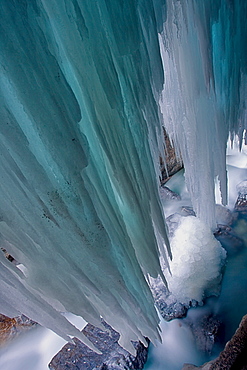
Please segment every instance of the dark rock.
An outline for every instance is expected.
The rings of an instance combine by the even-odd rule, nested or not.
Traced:
[[[221,365],[221,369],[229,369],[236,370],[247,369],[247,359],[246,355],[247,349],[247,314],[242,319],[239,327],[230,341],[226,344],[225,349],[221,352],[219,356],[216,360],[211,367],[212,370],[215,370],[220,368]]]
[[[244,242],[241,238],[236,235],[230,226],[222,225],[218,225],[217,229],[214,233],[215,238],[220,242],[222,246],[227,252],[228,257],[235,255],[240,252],[241,252],[244,247]]]
[[[188,304],[177,302],[176,298],[171,294],[164,283],[160,277],[153,279],[155,278],[150,279],[150,288],[154,298],[155,304],[162,317],[167,321],[170,321],[177,318],[182,318],[186,316],[188,310],[192,304]]]
[[[177,172],[183,168],[183,164],[181,158],[179,158],[176,154],[175,150],[170,141],[169,137],[164,128],[165,148],[165,161],[160,157],[161,178],[161,184],[163,184],[167,182],[171,176],[172,176]]]
[[[50,370],[63,370],[67,369],[90,370],[96,369],[103,370],[133,370],[135,369],[142,370],[147,359],[148,347],[147,349],[141,342],[132,342],[136,350],[136,357],[133,356],[121,347],[118,345],[119,334],[103,321],[106,331],[104,331],[88,323],[83,330],[83,332],[90,340],[102,353],[101,355],[97,354],[76,338],[73,338],[74,344],[68,343],[54,356],[49,365]]]
[[[246,180],[244,181],[243,181],[237,185],[238,197],[235,205],[234,210],[245,215],[247,215],[247,180]]]
[[[215,343],[219,341],[218,339],[220,331],[221,331],[222,323],[218,317],[214,315],[210,314],[205,314],[196,320],[195,318],[193,321],[189,321],[188,317],[185,321],[191,328],[193,333],[198,350],[211,356]]]
[[[237,200],[235,204],[234,210],[245,215],[247,214],[247,199],[245,198],[243,198],[239,196],[237,199]]]
[[[166,186],[162,185],[160,188],[160,194],[162,199],[169,200],[181,200],[181,199],[180,195],[171,190]]]
[[[189,308],[190,308],[190,305],[184,304],[179,302],[175,302],[173,303],[168,305],[161,310],[160,308],[160,312],[162,316],[166,321],[170,321],[174,319],[181,318],[185,317]]]
[[[201,369],[208,370],[247,370],[247,355],[246,357],[247,349],[247,314],[242,319],[239,327],[230,341],[226,345],[224,349],[216,359],[199,367],[189,364],[184,364],[183,370]]]
[[[190,370],[199,369],[202,367],[198,367],[194,365],[185,363],[182,369],[183,370]]]
[[[6,250],[7,249],[1,248],[0,248],[1,250],[4,254],[5,258],[6,258],[11,262],[16,265],[18,264],[18,263],[13,256],[9,254]]]

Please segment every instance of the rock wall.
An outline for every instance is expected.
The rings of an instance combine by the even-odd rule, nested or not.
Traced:
[[[182,370],[191,370],[195,369],[212,370],[247,370],[247,355],[246,357],[247,349],[247,314],[242,319],[240,324],[234,335],[230,341],[226,345],[224,349],[216,359],[199,367],[189,364],[185,364]]]

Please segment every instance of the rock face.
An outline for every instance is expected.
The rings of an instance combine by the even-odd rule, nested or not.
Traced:
[[[247,180],[243,181],[237,185],[238,197],[235,206],[235,211],[236,211],[245,215],[247,215]]]
[[[164,128],[165,148],[165,164],[162,159],[163,158],[160,158],[161,176],[162,174],[161,180],[161,184],[163,184],[167,182],[172,175],[173,175],[181,169],[183,168],[182,160],[176,155],[175,150],[171,143],[169,138]]]
[[[119,334],[110,327],[110,326],[103,322],[103,324],[106,328],[106,331],[101,330],[90,324],[86,325],[83,332],[90,340],[102,353],[101,355],[97,354],[81,342],[76,338],[73,339],[74,344],[68,343],[56,354],[49,364],[49,368],[52,370],[63,370],[67,369],[80,370],[127,370],[142,370],[147,359],[148,348],[138,341],[133,343],[136,349],[136,358],[118,345]]]
[[[244,241],[235,234],[233,230],[230,226],[220,225],[218,225],[218,227],[214,234],[214,235],[218,241],[220,241],[221,244],[227,252],[228,257],[233,256],[241,252],[244,247]]]
[[[216,359],[199,367],[193,365],[187,364],[184,365],[183,370],[201,369],[206,370],[247,370],[247,355],[246,357],[247,349],[247,314],[242,319],[239,327],[230,341],[226,345],[224,349]]]
[[[194,336],[196,346],[199,351],[208,355],[212,355],[213,348],[215,343],[219,342],[220,331],[221,331],[223,325],[219,317],[211,313],[206,313],[202,316],[194,317],[192,321],[188,317],[184,320],[191,329]]]
[[[2,314],[0,314],[0,346],[3,346],[7,344],[7,343],[15,338],[24,331],[31,329],[32,327],[38,325],[35,322],[27,318],[26,316],[22,315],[14,318],[10,318]]]

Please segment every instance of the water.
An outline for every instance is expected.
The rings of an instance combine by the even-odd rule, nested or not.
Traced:
[[[155,348],[151,343],[149,353],[148,360],[144,368],[146,370],[180,370],[185,362],[200,365],[202,358],[200,353],[196,350],[195,345],[195,341],[192,333],[189,327],[180,319],[176,319],[168,323],[162,320],[161,324],[162,334],[162,344],[158,344]]]
[[[226,324],[225,331],[224,340],[228,341],[234,333],[243,315],[247,314],[247,293],[246,289],[247,285],[247,275],[246,271],[247,261],[247,217],[242,217],[238,219],[234,228],[235,233],[244,240],[244,246],[241,252],[232,257],[229,257],[225,272],[220,296],[216,303],[215,312],[220,315]]]
[[[0,369],[5,370],[34,370],[43,370],[48,369],[47,365],[56,352],[58,352],[65,343],[65,340],[58,336],[50,330],[40,327],[39,328],[31,329],[30,332],[26,333],[22,335],[11,343],[6,347],[2,348],[0,352]]]
[[[39,326],[31,329],[30,331],[20,334],[19,337],[0,349],[0,370],[44,370],[48,369],[48,364],[56,353],[67,343],[66,341],[50,330]],[[65,314],[68,320],[80,330],[87,324],[82,318],[72,314]]]

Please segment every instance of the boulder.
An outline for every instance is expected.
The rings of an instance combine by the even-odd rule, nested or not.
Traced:
[[[182,303],[178,302],[174,296],[170,293],[163,281],[160,277],[156,278],[151,278],[151,276],[149,280],[150,284],[150,288],[154,298],[155,304],[158,310],[161,315],[166,321],[170,321],[177,318],[182,318],[186,316],[188,310],[191,306],[190,304]]]
[[[55,355],[48,366],[52,370],[91,370],[95,369],[102,370],[142,370],[147,359],[148,349],[141,342],[132,342],[136,350],[136,357],[133,356],[125,350],[118,344],[119,334],[103,321],[106,331],[104,331],[88,323],[83,330],[83,332],[89,339],[102,353],[101,355],[96,353],[90,349],[84,344],[76,338],[73,338],[74,344],[68,343]]]
[[[228,226],[232,224],[234,220],[234,218],[232,212],[226,207],[222,205],[218,204],[216,204],[215,212],[216,220],[217,225],[224,225]]]
[[[214,233],[215,238],[220,242],[222,246],[227,252],[228,257],[233,256],[239,253],[243,250],[244,246],[244,241],[238,236],[236,234],[233,229],[229,226],[223,225],[219,225]]]

